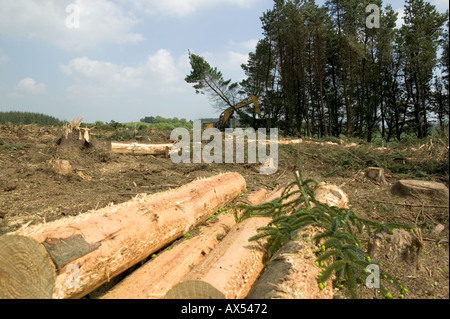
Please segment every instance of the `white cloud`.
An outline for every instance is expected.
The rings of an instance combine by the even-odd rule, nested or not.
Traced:
[[[26,78],[20,81],[19,81],[16,87],[19,91],[23,92],[23,93],[36,95],[44,93],[46,89],[46,85],[43,83],[39,83],[38,85],[34,79],[30,78]]]
[[[86,49],[93,48],[105,43],[136,43],[143,40],[142,35],[132,32],[133,27],[138,23],[137,19],[130,15],[124,13],[123,9],[109,0],[1,0],[0,5],[0,36],[19,36],[44,40],[66,50],[80,51]],[[80,28],[71,29],[67,27],[66,21],[72,13],[65,11],[69,4],[74,4],[79,8],[80,18]]]
[[[435,5],[437,9],[441,12],[445,12],[445,10],[449,9],[449,4],[448,0],[432,0],[431,3],[431,4]]]
[[[183,80],[183,75],[176,65],[174,60],[169,51],[161,48],[155,55],[149,56],[147,62],[147,66],[152,73],[156,76],[164,83],[174,83]]]
[[[174,116],[187,117],[189,113],[198,112],[199,114],[210,111],[207,99],[197,96],[191,86],[183,80],[191,66],[186,65],[187,53],[174,58],[170,51],[161,48],[136,65],[121,65],[105,61],[91,59],[87,57],[82,57],[71,60],[66,64],[60,66],[60,71],[74,81],[66,90],[65,105],[71,106],[84,116],[89,114],[90,120],[107,120],[134,121],[148,115],[160,115],[166,117]],[[191,105],[191,108],[179,108],[183,105]],[[114,109],[114,117],[110,114]]]
[[[225,79],[230,79],[234,82],[239,82],[245,78],[245,74],[241,67],[242,64],[246,64],[248,60],[248,53],[244,53],[233,51],[228,51],[224,53],[217,53],[205,52],[198,54],[201,56],[213,67],[217,67],[219,71],[221,71]]]
[[[68,65],[61,65],[60,70],[67,75],[72,75],[79,82],[83,82],[85,79],[92,80],[97,83],[114,87],[137,87],[141,85],[142,79],[141,69],[132,67],[125,67],[108,62],[92,60],[87,57],[82,57],[71,60]]]
[[[0,64],[8,62],[10,59],[8,56],[4,55],[3,56],[0,52]]]
[[[249,52],[254,52],[256,49],[257,44],[259,40],[257,39],[251,39],[249,40],[240,42],[236,43],[237,42],[231,41],[229,42],[229,46],[237,50],[245,50]]]
[[[135,66],[124,66],[105,61],[93,60],[86,57],[77,58],[70,61],[65,65],[60,65],[61,72],[73,78],[75,84],[69,87],[67,91],[69,98],[74,99],[86,98],[87,97],[97,100],[109,100],[113,97],[136,96],[149,96],[161,94],[186,92],[186,85],[184,81],[185,74],[184,69],[184,57],[179,57],[176,63],[172,55],[168,50],[161,49],[152,55],[149,55],[145,61]]]
[[[174,84],[181,83],[185,77],[176,64],[170,52],[164,49],[161,49],[153,55],[149,55],[146,61],[137,66],[124,66],[104,61],[92,60],[85,56],[71,60],[67,65],[61,65],[60,69],[64,74],[72,76],[77,83],[90,83],[116,89],[122,91],[132,88],[149,88],[148,84],[152,83],[157,86],[161,86],[167,84]]]
[[[241,65],[244,64],[246,64],[248,61],[248,54],[244,54],[237,52],[236,52],[231,51],[227,52],[227,60],[226,62],[229,68],[237,68],[241,69]]]
[[[234,5],[240,7],[248,8],[254,3],[260,0],[163,0],[122,0],[120,1],[130,3],[137,9],[152,15],[163,15],[181,17],[192,14],[203,8],[216,6],[225,4],[228,5]]]

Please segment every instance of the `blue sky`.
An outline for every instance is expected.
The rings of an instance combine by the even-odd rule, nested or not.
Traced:
[[[245,76],[239,65],[246,62],[248,53],[254,50],[257,40],[262,37],[260,17],[263,12],[273,7],[273,0],[7,0],[0,0],[0,111],[24,111],[44,113],[66,120],[81,116],[86,122],[103,121],[132,122],[146,116],[176,117],[190,119],[218,116],[218,111],[211,106],[206,96],[196,95],[194,89],[183,81],[189,70],[188,51],[201,55],[212,65],[218,67],[226,77],[238,82]],[[73,29],[67,28],[66,21],[72,12],[66,12],[67,5],[76,4],[80,11],[80,28]],[[448,2],[444,0],[431,0],[442,13],[448,8]],[[403,0],[393,0],[388,2],[401,13]]]

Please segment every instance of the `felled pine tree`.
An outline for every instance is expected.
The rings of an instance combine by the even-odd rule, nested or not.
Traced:
[[[370,258],[368,253],[361,248],[361,243],[356,234],[366,233],[370,236],[382,231],[392,233],[395,228],[402,228],[412,230],[411,226],[395,223],[382,223],[358,217],[351,209],[327,205],[316,200],[314,190],[319,183],[311,179],[303,180],[300,172],[296,172],[294,181],[286,187],[281,197],[271,202],[255,206],[240,204],[240,208],[244,211],[242,218],[259,217],[273,217],[272,221],[266,226],[258,229],[258,234],[248,240],[255,241],[265,237],[269,246],[269,256],[273,256],[277,251],[289,241],[297,238],[299,232],[311,226],[321,230],[312,238],[319,249],[315,252],[317,266],[324,267],[318,278],[319,288],[323,289],[325,282],[333,280],[336,287],[348,289],[352,298],[358,298],[357,289],[357,283],[365,283],[370,272],[367,266],[376,265],[380,270],[379,287],[386,298],[392,298],[392,295],[382,283],[383,281],[395,286],[400,290],[400,298],[404,298],[407,291],[402,285],[400,281],[382,270],[379,262]]]

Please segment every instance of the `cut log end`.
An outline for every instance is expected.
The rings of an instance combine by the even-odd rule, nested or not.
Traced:
[[[193,280],[190,280],[181,282],[176,285],[165,295],[164,299],[226,299],[226,296],[217,289],[210,284],[203,281]]]
[[[315,190],[315,196],[316,200],[322,203],[326,204],[330,206],[334,206],[342,208],[348,208],[349,203],[349,199],[347,194],[341,189],[335,185],[330,185],[324,184]]]
[[[3,264],[0,268],[0,282],[5,278],[14,278],[10,283],[0,283],[0,286],[9,285],[4,291],[19,289],[20,293],[4,293],[13,296],[20,296],[24,286],[45,285],[47,281],[44,271],[53,270],[57,264],[59,272],[50,286],[51,293],[43,293],[37,296],[34,292],[22,292],[28,298],[51,298],[64,299],[81,298],[116,276],[147,258],[152,254],[181,237],[194,227],[204,222],[212,215],[247,189],[245,180],[239,173],[226,173],[205,179],[199,179],[171,191],[140,197],[118,205],[109,206],[103,209],[86,213],[81,216],[72,216],[49,223],[37,225],[25,228],[15,234],[25,236],[37,242],[34,246],[29,247],[21,242],[16,243],[8,249],[0,245],[0,259]],[[77,285],[68,284],[74,274],[68,270],[72,265],[77,267]],[[16,264],[21,264],[21,257],[23,261],[18,274],[11,270]],[[29,252],[39,251],[37,247],[41,247],[42,255],[35,256]],[[7,256],[23,250],[23,254],[13,258]],[[5,242],[11,242],[15,238],[6,236]],[[51,267],[45,260],[44,256],[50,260]],[[27,269],[29,263],[34,269]],[[38,274],[42,277],[34,278]],[[25,271],[30,278],[25,276]]]
[[[0,238],[0,299],[48,299],[52,298],[53,290],[56,274],[56,269],[45,248],[34,240],[23,236],[11,235],[5,235]]]

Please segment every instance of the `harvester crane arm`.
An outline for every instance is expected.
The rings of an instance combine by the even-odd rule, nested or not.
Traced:
[[[221,129],[225,128],[228,123],[234,112],[241,108],[245,107],[251,104],[254,104],[255,109],[261,120],[262,116],[261,111],[259,107],[258,99],[253,95],[252,94],[249,98],[245,99],[242,101],[233,106],[226,109],[223,113],[221,117],[220,124]]]

